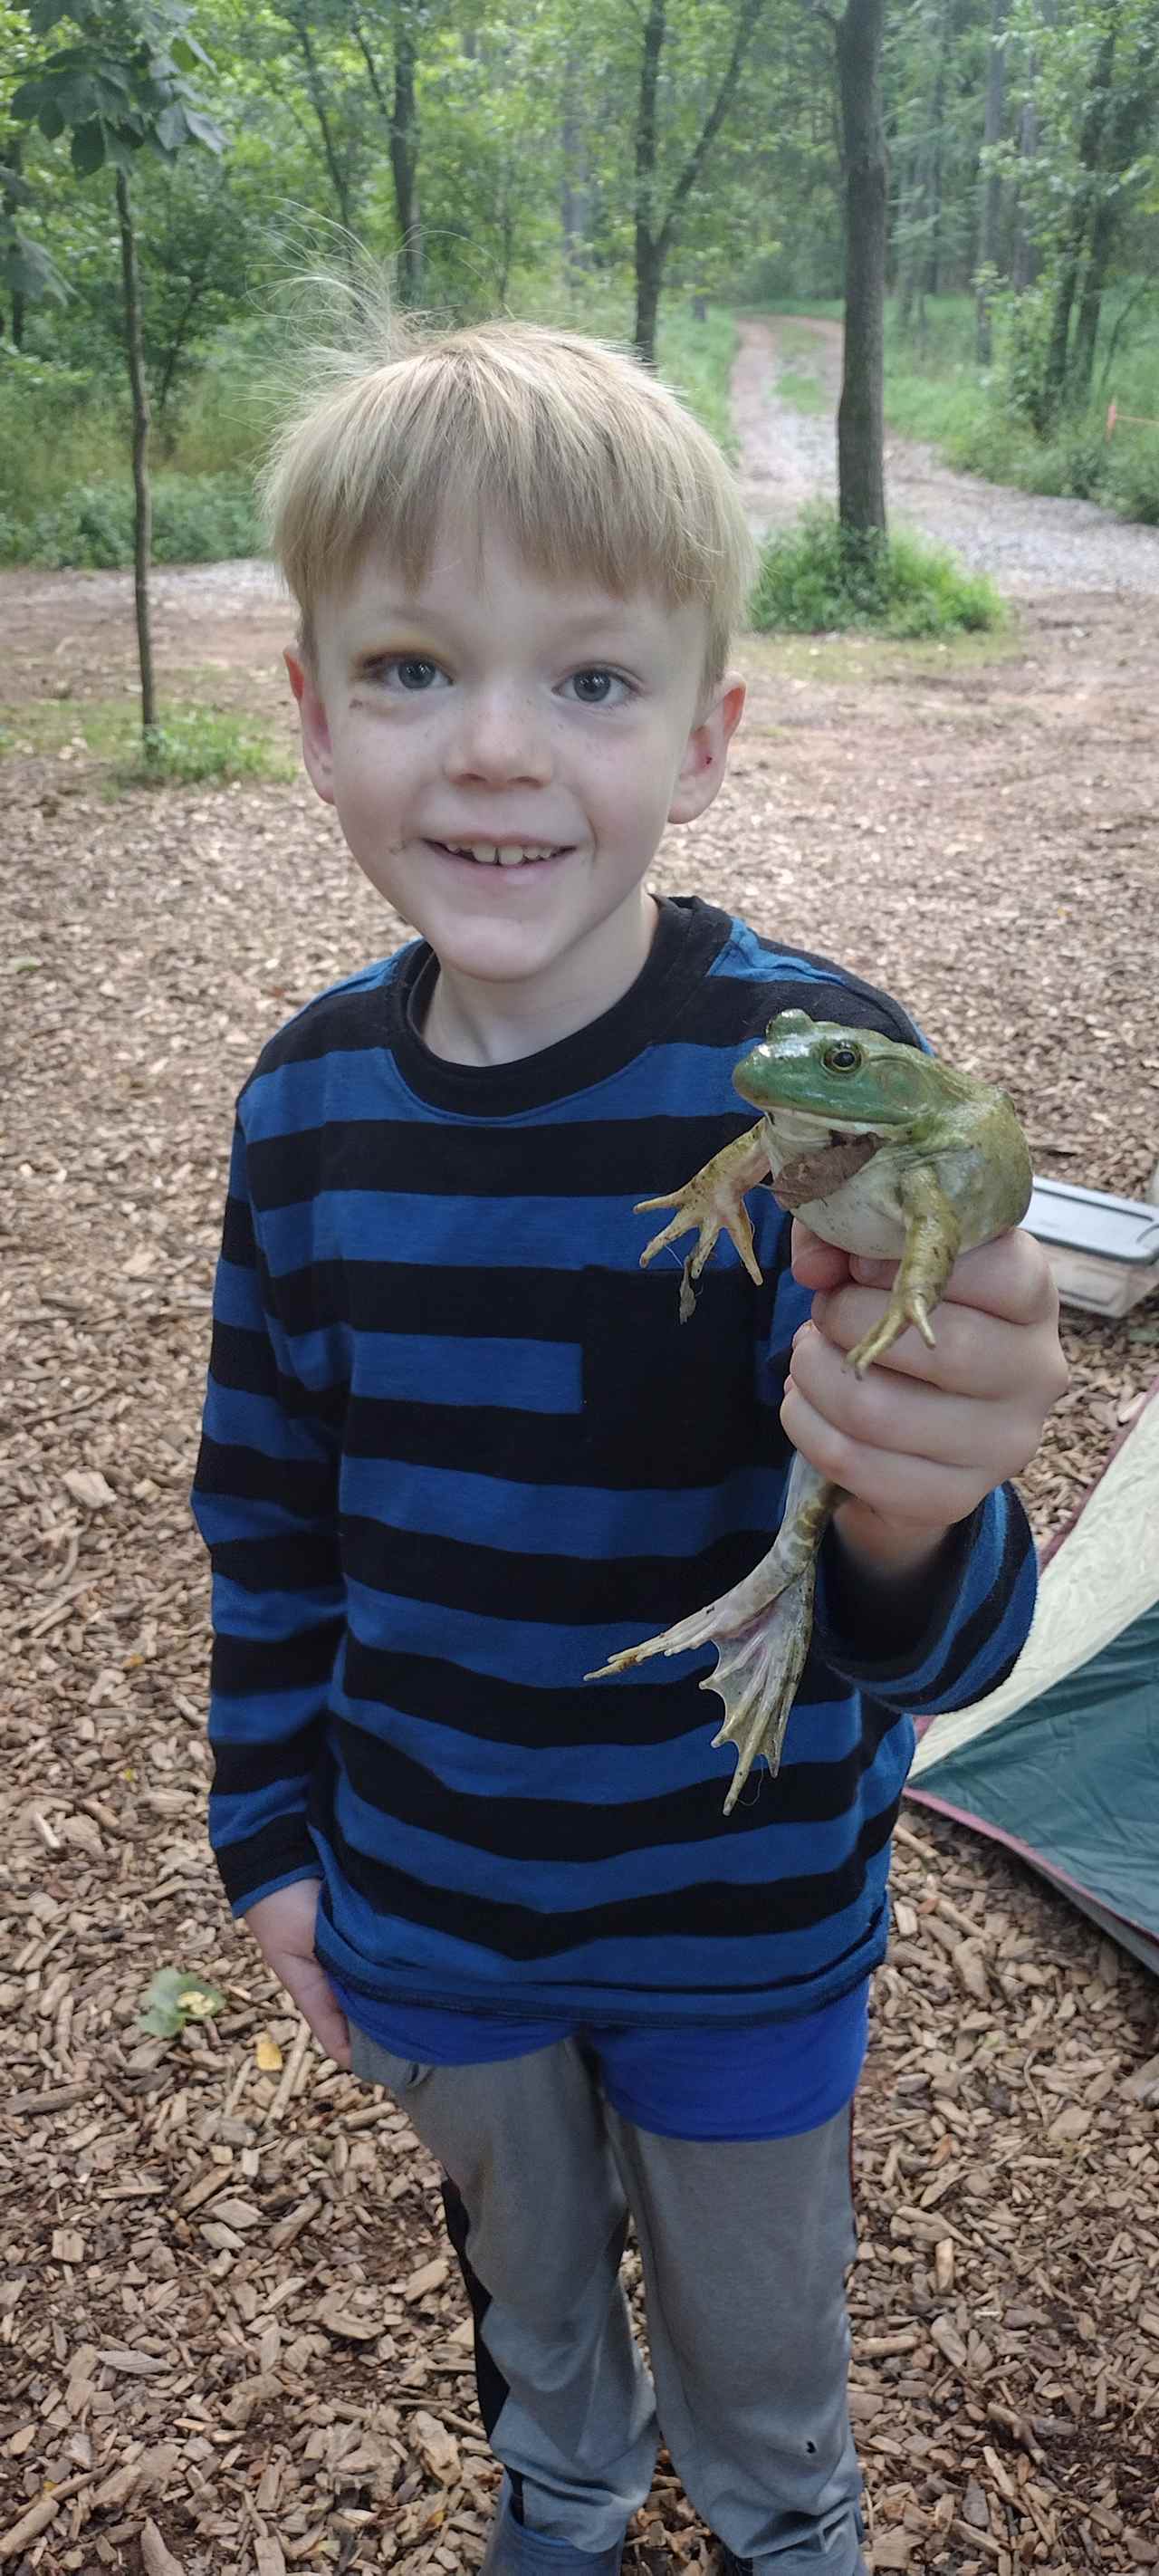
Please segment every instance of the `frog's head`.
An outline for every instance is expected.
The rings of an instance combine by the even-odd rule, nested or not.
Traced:
[[[844,1135],[874,1134],[887,1138],[911,1127],[926,1111],[945,1105],[945,1068],[914,1047],[887,1038],[874,1030],[812,1020],[803,1011],[787,1010],[769,1023],[765,1037],[738,1065],[732,1078],[742,1097],[766,1113],[790,1112]]]

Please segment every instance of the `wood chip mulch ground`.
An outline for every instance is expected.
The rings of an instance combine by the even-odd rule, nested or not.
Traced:
[[[495,2483],[475,2412],[466,2306],[442,2237],[434,2172],[399,2115],[322,2060],[225,1910],[205,1841],[206,1578],[187,1510],[233,1094],[264,1035],[312,992],[400,935],[354,876],[304,785],[105,798],[84,752],[22,752],[18,724],[4,771],[3,1050],[0,1623],[5,1635],[0,1933],[0,2563],[17,2570],[279,2576],[284,2569],[390,2568],[396,2576],[467,2576],[478,2562]],[[1144,1971],[1028,1872],[914,1809],[897,1840],[895,1943],[877,1983],[871,2061],[859,2105],[854,2407],[867,2478],[874,2568],[969,2576],[1159,2567],[1159,1997]],[[1034,601],[1019,635],[962,667],[933,650],[752,645],[750,722],[724,795],[696,836],[672,836],[656,880],[739,905],[764,930],[843,958],[906,998],[940,1046],[1011,1088],[1044,1171],[1141,1196],[1159,1153],[1159,1063],[1154,987],[1159,649],[1148,603],[1107,597]],[[1040,1538],[1064,1519],[1159,1366],[1155,1305],[1118,1324],[1069,1319],[1073,1382],[1025,1488]],[[283,619],[259,591],[211,612],[172,582],[159,640],[166,669],[221,702],[271,705]],[[109,694],[131,652],[125,594],[37,576],[27,687]],[[706,2568],[706,2539],[664,2465],[628,2553],[629,2576]],[[225,2010],[166,2042],[136,2027],[152,1974],[169,1963],[219,1982]]]

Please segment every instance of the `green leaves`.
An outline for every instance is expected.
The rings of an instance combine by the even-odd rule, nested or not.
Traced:
[[[185,73],[210,60],[186,25],[192,11],[180,0],[73,0],[64,8],[55,0],[38,0],[30,15],[35,32],[45,35],[66,17],[81,31],[82,41],[57,48],[15,92],[9,110],[16,122],[35,123],[50,142],[68,133],[73,171],[81,179],[93,176],[107,163],[127,172],[133,157],[145,144],[170,161],[190,142],[220,153],[224,138],[217,124],[203,109]]]
[[[220,1990],[194,1973],[175,1967],[161,1969],[152,1980],[145,1998],[146,2009],[137,2026],[143,2031],[161,2037],[175,2036],[190,2021],[205,2020],[224,2008],[226,1998]]]

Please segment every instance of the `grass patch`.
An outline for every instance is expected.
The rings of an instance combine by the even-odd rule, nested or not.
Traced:
[[[863,628],[815,635],[787,631],[747,632],[743,639],[744,653],[761,675],[770,679],[804,681],[814,686],[845,688],[852,685],[909,687],[926,679],[942,681],[950,671],[956,675],[987,670],[1007,660],[1017,660],[1024,647],[1017,619],[1012,613],[1001,629],[982,632],[959,630],[946,637],[902,639],[878,629]],[[745,744],[794,728],[766,727],[746,710],[743,733]],[[975,714],[964,701],[961,711],[964,726],[977,722]]]
[[[37,507],[28,515],[0,506],[0,562],[94,569],[123,567],[133,561],[134,504],[132,486],[126,475],[82,482]],[[216,561],[260,553],[261,543],[249,474],[225,472],[197,477],[168,473],[153,477],[152,559],[156,564]]]
[[[657,343],[658,371],[680,396],[733,462],[740,454],[732,422],[730,379],[739,336],[735,316],[722,308],[709,306],[705,320],[698,321],[687,304],[674,296],[667,311],[662,304]]]
[[[154,787],[247,779],[288,781],[296,776],[296,768],[274,744],[266,727],[233,713],[193,707],[168,710],[147,734],[138,733],[133,751],[116,765],[113,775],[117,785]]]
[[[817,319],[844,320],[844,299],[800,296],[763,300],[745,308],[756,314],[786,318],[791,322],[794,317],[807,317]]]
[[[803,369],[783,369],[776,379],[777,396],[802,413],[814,415],[831,410],[831,398],[814,373]]]
[[[751,624],[757,632],[781,630],[813,633],[869,627],[898,638],[935,637],[958,630],[983,631],[999,627],[1006,612],[990,579],[964,571],[948,554],[904,533],[881,539],[854,540],[841,528],[835,512],[820,504],[805,511],[796,525],[766,542],[749,610]]]
[[[805,320],[783,317],[777,337],[781,348],[789,358],[812,361],[816,359],[818,343],[816,333]]]
[[[44,702],[0,710],[0,756],[32,752],[91,755],[101,764],[108,793],[127,786],[159,787],[247,779],[287,783],[297,775],[296,768],[264,724],[229,711],[189,705],[166,708],[147,743],[142,733],[138,708],[124,701]]]

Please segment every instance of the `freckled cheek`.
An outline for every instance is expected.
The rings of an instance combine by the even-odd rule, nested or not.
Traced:
[[[367,843],[377,852],[398,846],[405,835],[406,816],[410,799],[410,783],[402,764],[356,757],[335,765],[335,805],[340,823],[355,855],[362,858]]]

